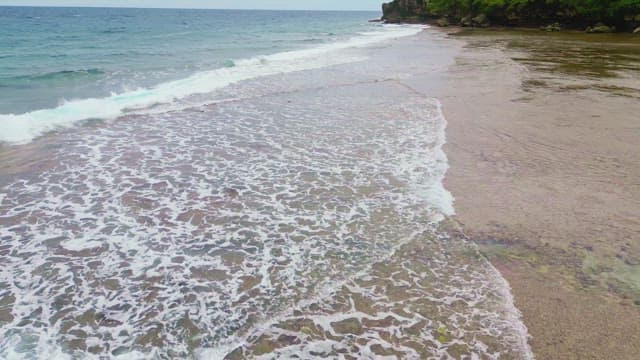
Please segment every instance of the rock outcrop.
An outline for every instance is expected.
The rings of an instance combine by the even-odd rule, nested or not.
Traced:
[[[615,27],[611,27],[601,23],[599,23],[594,26],[590,27],[588,27],[585,31],[588,33],[611,33],[616,31]]]
[[[470,15],[464,17],[459,21],[459,25],[463,27],[488,27],[491,25],[489,20],[487,16],[484,14],[480,14],[474,17]]]
[[[470,27],[473,25],[472,22],[472,17],[469,15],[460,19],[459,25],[465,27]]]
[[[440,27],[446,27],[450,25],[450,24],[447,18],[441,18],[436,21],[436,25]]]
[[[527,1],[517,0],[464,0],[394,0],[383,5],[383,15],[382,20],[393,23],[404,22],[429,22],[439,26],[456,25],[471,27],[487,27],[493,24],[503,26],[539,27],[543,30],[551,32],[566,29],[584,29],[589,26],[587,32],[594,33],[603,33],[620,31],[631,32],[640,25],[640,0],[628,0],[629,4],[622,7],[616,2],[598,2],[582,0]]]
[[[425,0],[394,0],[393,2],[382,4],[383,15],[382,19],[387,22],[419,22],[424,21],[428,18],[427,6]]]
[[[486,14],[481,13],[471,19],[472,25],[478,27],[488,27],[490,26],[490,22]]]
[[[547,32],[555,32],[562,31],[563,28],[561,24],[557,22],[546,26],[542,26],[540,29]]]

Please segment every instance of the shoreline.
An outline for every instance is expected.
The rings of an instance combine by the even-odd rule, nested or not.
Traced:
[[[394,0],[382,4],[382,20],[394,23],[408,22],[433,23],[444,26],[451,24],[457,24],[468,27],[488,28],[496,23],[500,26],[533,26],[544,29],[549,32],[560,31],[565,28],[582,28],[588,33],[609,33],[616,32],[621,29],[632,33],[640,33],[640,8],[635,4],[627,4],[623,6],[607,3],[587,5],[583,3],[559,2],[554,4],[536,3],[525,3],[509,0],[498,3],[485,0],[476,1],[472,4],[447,1],[435,3],[400,0]]]
[[[369,20],[369,22],[377,22],[385,24],[393,24],[400,25],[404,24],[415,25],[426,25],[444,30],[450,29],[459,30],[466,30],[470,31],[474,30],[485,31],[537,31],[541,33],[569,33],[591,35],[603,34],[614,35],[629,35],[640,39],[640,33],[635,32],[638,28],[632,28],[625,31],[618,30],[614,27],[610,28],[614,31],[608,32],[590,32],[586,30],[591,27],[587,25],[576,26],[578,25],[565,24],[557,22],[545,22],[513,25],[505,24],[493,24],[481,26],[464,26],[459,23],[448,23],[444,26],[439,24],[440,21],[447,18],[437,17],[432,17],[428,18],[418,18],[386,19],[382,18]]]
[[[56,254],[56,261],[73,264],[77,278],[96,282],[96,286],[79,286],[68,301],[78,310],[66,311],[50,301],[62,292],[56,276],[68,274],[63,269],[46,278],[46,295],[25,299],[24,287],[14,287],[0,298],[0,331],[18,329],[21,321],[58,319],[55,327],[45,329],[33,349],[41,354],[63,349],[89,357],[133,351],[188,357],[209,356],[199,351],[226,344],[226,339],[241,338],[240,347],[217,347],[231,359],[295,353],[307,358],[339,356],[338,352],[360,357],[426,358],[432,356],[521,358],[528,348],[521,320],[505,290],[504,280],[470,242],[452,238],[432,227],[450,207],[450,198],[440,192],[447,164],[442,151],[445,119],[435,96],[462,43],[447,41],[445,34],[424,33],[347,52],[370,60],[265,77],[228,86],[221,95],[249,94],[241,99],[172,113],[140,115],[78,127],[25,145],[34,155],[0,151],[6,163],[0,179],[11,202],[1,202],[12,216],[1,219],[11,232],[0,231],[8,244],[0,254],[12,270],[2,278],[18,280],[18,274],[57,265],[47,255]],[[21,332],[0,342],[0,353],[11,351]],[[83,300],[90,297],[106,303],[105,296],[117,308],[105,310]],[[49,305],[50,313],[30,315],[38,304]],[[84,232],[86,225],[105,233],[105,237]],[[44,240],[45,234],[59,232],[69,235]],[[12,249],[33,260],[24,263]],[[165,299],[173,299],[173,307],[164,309]],[[81,336],[69,335],[71,330],[83,329]],[[39,157],[26,164],[21,159]]]
[[[450,166],[444,183],[456,200],[453,233],[473,241],[510,284],[515,301],[531,336],[530,342],[537,359],[633,359],[640,351],[640,249],[637,236],[640,226],[631,214],[640,212],[640,192],[632,180],[640,171],[640,164],[630,154],[640,151],[633,141],[639,130],[630,115],[639,111],[640,90],[636,85],[640,50],[632,43],[604,44],[599,36],[567,33],[526,34],[522,31],[485,29],[441,28],[432,27],[435,31],[448,32],[448,38],[465,42],[464,49],[448,72],[448,79],[439,95],[448,123],[446,151]],[[593,48],[600,48],[603,52],[633,58],[630,64],[611,55],[604,64],[589,62]],[[624,341],[621,334],[628,334],[633,339]]]
[[[640,268],[639,223],[633,216],[640,208],[638,148],[638,127],[632,114],[640,112],[638,78],[640,51],[630,53],[628,44],[588,46],[570,35],[537,36],[516,31],[473,30],[450,35],[430,29],[405,39],[362,51],[376,60],[269,76],[251,84],[239,82],[226,91],[234,95],[264,85],[251,98],[185,110],[163,118],[159,128],[152,114],[75,130],[20,146],[36,155],[0,146],[0,155],[5,161],[0,180],[10,186],[14,177],[48,192],[79,193],[80,197],[39,199],[33,211],[3,220],[8,224],[29,223],[26,234],[42,232],[37,211],[43,202],[51,209],[106,207],[98,213],[103,229],[119,225],[119,215],[136,220],[125,232],[105,238],[106,247],[92,247],[92,239],[81,237],[83,249],[63,238],[50,239],[46,249],[34,243],[33,252],[47,254],[54,250],[75,262],[84,278],[96,273],[87,261],[123,244],[149,237],[149,229],[161,229],[165,234],[151,234],[151,238],[190,239],[194,228],[203,231],[200,243],[173,243],[151,248],[139,240],[136,253],[148,252],[155,257],[180,254],[169,270],[154,264],[148,278],[109,273],[110,265],[90,263],[106,271],[100,282],[105,294],[126,294],[119,301],[141,307],[121,311],[129,319],[144,313],[150,321],[158,314],[144,312],[145,304],[163,301],[121,291],[120,282],[131,282],[136,290],[168,281],[159,296],[172,297],[178,288],[215,298],[219,288],[201,290],[202,283],[231,285],[238,298],[217,300],[232,311],[249,309],[240,326],[259,329],[238,355],[271,353],[323,344],[325,340],[350,342],[354,335],[381,341],[364,345],[378,356],[399,354],[394,346],[401,342],[423,357],[440,352],[459,358],[479,350],[509,358],[530,358],[529,346],[539,359],[605,358],[632,359],[640,350],[640,286],[636,289],[635,271]],[[254,297],[267,302],[288,300],[302,286],[273,288],[270,279],[278,279],[288,267],[300,264],[302,271],[318,268],[333,252],[297,259],[298,242],[282,243],[278,232],[270,233],[275,242],[237,243],[216,250],[220,268],[208,267],[199,262],[212,234],[206,233],[221,209],[238,218],[251,209],[254,217],[271,212],[272,199],[260,197],[285,184],[299,184],[297,175],[282,178],[300,158],[282,158],[282,144],[310,155],[301,159],[313,164],[320,148],[332,162],[345,154],[329,152],[337,145],[367,144],[352,154],[359,161],[378,145],[382,165],[369,171],[386,177],[354,189],[334,186],[353,183],[375,162],[345,162],[344,179],[325,170],[305,174],[328,185],[318,189],[311,180],[294,194],[314,194],[317,198],[283,198],[277,201],[296,216],[303,210],[313,214],[336,195],[379,200],[380,210],[349,220],[356,226],[376,225],[361,238],[412,238],[389,257],[367,260],[372,249],[367,242],[347,253],[355,266],[370,260],[375,277],[368,268],[354,275],[352,288],[336,288],[326,303],[287,305],[286,325],[262,330],[258,317],[269,312],[250,302]],[[414,210],[415,191],[406,190],[406,202],[397,210],[387,208],[398,188],[407,173],[407,185],[433,187],[433,183],[412,182],[431,176],[454,195],[456,214],[441,223],[448,242],[437,236],[397,235],[431,218]],[[220,329],[216,311],[202,317],[212,322],[193,323],[188,316],[168,331],[189,331],[189,338],[178,344],[190,353],[202,348],[200,335]],[[138,349],[171,350],[158,329],[149,332],[136,325],[138,333],[121,335],[128,341],[136,336]],[[108,353],[120,334],[114,330],[103,349],[74,338],[68,343],[83,352]],[[7,195],[26,202],[45,191],[7,186]],[[315,273],[297,280],[314,292],[317,277],[338,278],[347,271]],[[450,167],[446,174],[424,171],[425,149],[434,146],[433,164]],[[117,253],[119,263],[141,269],[147,265],[134,255]],[[419,164],[404,170],[383,167],[409,161],[401,156],[412,151]],[[335,228],[311,228],[301,223],[304,233],[336,234]],[[220,177],[206,180],[207,188],[200,191],[201,176],[219,168]],[[65,321],[84,327],[84,315],[67,313]],[[435,128],[446,136],[443,161],[440,137],[426,143]],[[0,308],[0,321],[14,321],[8,306]],[[217,223],[227,234],[235,230],[235,221]],[[405,310],[410,299],[417,315],[408,322]],[[352,137],[344,137],[345,124],[357,122]],[[70,225],[52,220],[48,229],[67,229]],[[429,114],[436,114],[433,127],[422,127]],[[13,306],[20,293],[0,299]],[[224,139],[217,148],[211,141],[212,133]],[[264,138],[244,138],[262,128]],[[386,134],[390,141],[365,142]],[[270,222],[249,225],[273,230]],[[385,119],[390,127],[371,131]],[[110,191],[98,194],[85,184]],[[452,320],[467,314],[468,324]],[[338,243],[336,254],[350,249]],[[165,273],[177,276],[161,279],[154,275]],[[312,133],[316,142],[298,136]],[[176,305],[188,310],[191,300]],[[315,123],[316,116],[334,122]],[[362,295],[381,291],[374,299]],[[26,263],[13,259],[18,270]],[[259,114],[276,114],[264,121]],[[387,243],[378,250],[388,255]],[[390,332],[404,335],[389,340]],[[43,178],[44,168],[55,169]],[[49,160],[49,150],[60,156]],[[420,127],[402,127],[415,121]],[[160,200],[173,206],[162,208]],[[177,318],[184,312],[170,311]],[[623,343],[622,334],[632,339]]]
[[[438,23],[439,18],[429,18],[431,19],[414,20],[410,19],[394,20],[393,21],[380,19],[376,21],[385,24],[393,24],[428,25],[435,29],[439,29],[443,31],[452,30],[455,32],[462,31],[527,31],[538,32],[542,34],[546,33],[565,34],[583,34],[592,36],[595,35],[615,35],[630,36],[634,38],[640,38],[640,34],[634,33],[633,30],[629,31],[617,31],[601,33],[590,33],[586,31],[586,27],[577,27],[575,26],[563,27],[557,30],[545,30],[544,28],[555,24],[544,23],[527,25],[503,25],[473,26],[463,26],[455,23],[444,26],[440,26]],[[370,22],[374,22],[372,19]]]

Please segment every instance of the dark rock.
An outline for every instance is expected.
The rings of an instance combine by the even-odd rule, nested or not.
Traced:
[[[412,22],[423,21],[427,16],[426,2],[421,0],[394,0],[393,2],[382,4],[383,15],[382,20],[389,22],[401,22],[405,21]]]
[[[460,19],[459,24],[464,27],[488,27],[494,21],[501,25],[523,26],[540,25],[542,20],[548,24],[557,21],[573,28],[578,24],[588,22],[592,17],[580,10],[583,6],[579,3],[562,6],[552,6],[546,1],[521,1],[529,4],[523,7],[489,6],[487,14],[476,12],[486,5],[497,5],[488,0],[483,0],[476,7],[476,1],[461,2],[455,1],[446,1],[431,5],[432,1],[428,0],[390,0],[382,6],[383,13],[382,20],[388,22],[425,22],[429,19],[439,26],[445,26],[446,22],[441,18]],[[640,16],[633,6],[621,11],[617,11],[603,18],[612,24],[620,25],[626,31],[640,25]],[[608,33],[617,31],[614,27],[601,24],[588,27],[587,32],[592,33]],[[557,23],[542,27],[544,31],[559,31],[563,28]],[[611,10],[612,6],[603,6]],[[467,6],[460,6],[465,2]],[[491,14],[491,22],[488,15]],[[433,21],[440,18],[441,20]]]
[[[481,14],[474,17],[470,15],[463,17],[460,21],[460,26],[467,27],[486,27],[490,26],[490,23],[488,18],[485,14]]]
[[[599,23],[592,27],[588,27],[586,30],[587,33],[610,33],[615,32],[615,27],[610,27],[601,23]]]
[[[448,27],[449,25],[449,21],[445,18],[441,18],[436,21],[437,26],[442,27]]]
[[[562,30],[562,25],[559,23],[558,22],[545,26],[541,27],[541,30],[548,32],[557,32]]]
[[[514,12],[510,12],[506,14],[507,24],[516,25],[520,23],[522,19],[519,14],[518,14]]]
[[[464,16],[460,21],[460,26],[467,27],[469,27],[473,25],[472,23],[471,16]]]
[[[488,18],[485,14],[481,14],[471,19],[472,23],[473,26],[482,27],[486,27],[490,26],[490,23]]]

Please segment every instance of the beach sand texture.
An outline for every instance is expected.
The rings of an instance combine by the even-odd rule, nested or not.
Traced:
[[[478,358],[530,359],[529,344],[538,359],[637,359],[640,352],[640,94],[640,43],[637,37],[486,30],[448,34],[430,28],[417,35],[355,49],[343,49],[325,66],[304,66],[288,73],[270,72],[217,90],[214,102],[163,113],[134,114],[112,121],[89,122],[70,130],[47,135],[19,148],[0,147],[0,210],[12,215],[0,217],[1,261],[10,265],[0,269],[0,285],[20,283],[23,273],[41,279],[47,292],[29,292],[31,279],[0,295],[0,330],[26,328],[46,340],[27,345],[45,354],[58,345],[83,356],[110,356],[132,350],[186,358],[242,358],[287,356],[318,357]],[[13,330],[15,341],[0,342],[0,357],[23,339]],[[71,272],[82,282],[67,291],[60,285]],[[64,235],[47,238],[55,229]]]
[[[621,35],[586,36],[582,34],[544,34],[534,31],[475,31],[458,33],[466,45],[449,73],[449,82],[441,96],[449,124],[446,150],[451,166],[444,184],[455,196],[456,218],[460,232],[480,244],[482,250],[511,284],[516,302],[532,337],[530,341],[537,359],[637,359],[640,352],[640,64],[640,41]]]

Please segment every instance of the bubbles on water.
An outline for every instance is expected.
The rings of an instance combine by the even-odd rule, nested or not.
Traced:
[[[44,169],[34,174],[20,175],[1,189],[0,206],[0,355],[28,358],[54,352],[81,357],[234,357],[291,358],[295,353],[311,357],[359,358],[445,356],[515,356],[521,334],[513,326],[493,273],[483,260],[468,256],[474,248],[438,233],[436,222],[451,211],[451,197],[441,185],[448,164],[442,150],[445,123],[437,101],[421,96],[391,82],[368,83],[355,73],[345,84],[344,69],[299,76],[282,76],[264,84],[252,82],[228,89],[225,95],[243,94],[240,100],[175,112],[128,117],[105,125],[62,134]]]
[[[234,61],[232,66],[225,65],[221,68],[198,72],[186,78],[162,83],[152,87],[144,88],[139,87],[103,98],[84,98],[66,101],[55,108],[37,110],[21,114],[0,114],[0,122],[4,130],[0,135],[0,142],[19,144],[27,143],[48,132],[75,126],[82,121],[96,118],[106,120],[115,119],[133,111],[144,113],[154,112],[153,108],[162,104],[166,109],[180,110],[191,106],[184,100],[204,94],[209,94],[225,87],[239,82],[277,74],[288,73],[321,68],[364,60],[363,56],[356,56],[345,51],[360,48],[394,38],[414,35],[422,29],[418,26],[404,26],[402,27],[382,27],[366,36],[357,36],[344,41],[326,43],[315,47],[248,58]]]
[[[511,359],[529,359],[530,350],[509,311],[509,306],[502,294],[503,284],[495,278],[496,274],[484,262],[473,245],[459,239],[448,237],[433,227],[408,239],[386,258],[374,263],[367,269],[356,274],[327,294],[308,301],[257,329],[232,351],[226,350],[229,359],[264,358],[403,359],[460,359],[464,358]]]
[[[251,327],[266,313],[282,310],[317,291],[317,287],[356,271],[390,250],[404,231],[399,207],[412,205],[397,166],[399,156],[429,157],[438,119],[433,101],[419,101],[410,106],[425,107],[424,117],[398,113],[405,120],[393,123],[374,111],[359,115],[345,103],[334,109],[314,99],[296,99],[296,106],[277,98],[226,104],[212,111],[173,113],[150,118],[130,118],[85,135],[82,141],[70,143],[57,156],[57,166],[37,177],[7,186],[8,197],[3,200],[2,237],[9,250],[1,259],[9,265],[1,272],[11,300],[12,333],[46,338],[42,325],[68,348],[100,354],[118,352],[118,346],[143,350],[162,346],[178,354],[189,353],[201,345],[212,344]],[[381,120],[365,127],[367,120]]]

